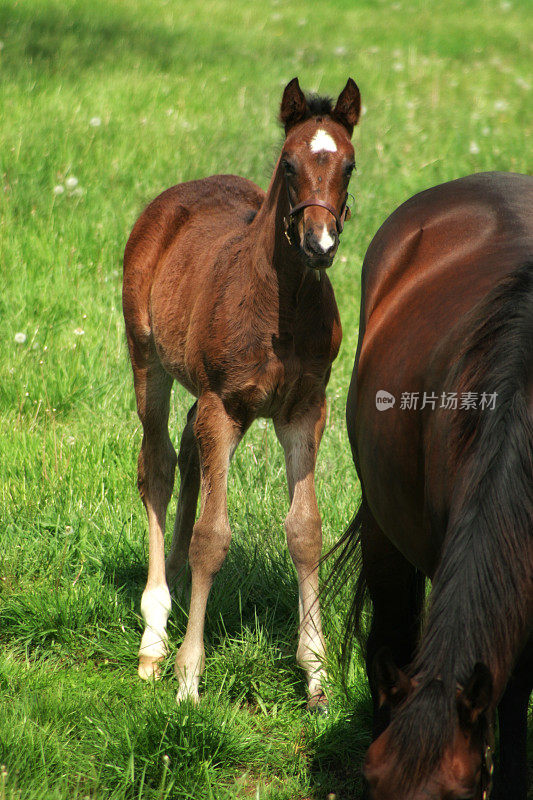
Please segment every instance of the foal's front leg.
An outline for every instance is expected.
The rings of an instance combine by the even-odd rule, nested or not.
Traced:
[[[323,688],[326,677],[323,661],[325,656],[318,595],[318,567],[322,546],[322,526],[315,493],[314,476],[316,457],[325,424],[326,405],[324,396],[320,396],[312,406],[307,406],[301,417],[298,412],[288,421],[274,420],[277,435],[284,449],[288,484],[291,506],[285,521],[285,528],[289,551],[297,571],[299,587],[299,614],[300,622],[297,661],[307,674],[309,699],[308,708],[327,707]]]
[[[179,682],[177,702],[187,699],[198,700],[198,687],[205,663],[203,638],[205,614],[208,597],[214,577],[222,565],[230,545],[231,533],[227,511],[227,476],[231,457],[243,433],[241,426],[228,416],[219,397],[209,392],[199,398],[194,426],[194,433],[199,447],[201,474],[201,508],[199,517],[194,526],[189,549],[189,562],[191,570],[191,600],[186,634],[176,657],[175,672]]]

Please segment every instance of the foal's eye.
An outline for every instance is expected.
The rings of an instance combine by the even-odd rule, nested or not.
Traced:
[[[295,175],[296,171],[296,169],[293,163],[287,159],[283,159],[282,161],[282,165],[286,175],[291,176]]]
[[[344,168],[345,177],[349,180],[355,167],[355,163],[348,163]]]

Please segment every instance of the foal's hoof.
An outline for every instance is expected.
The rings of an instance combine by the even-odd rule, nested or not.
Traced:
[[[180,686],[177,693],[176,698],[176,703],[180,705],[184,703],[190,703],[194,705],[198,705],[200,699],[198,691],[193,689],[193,690],[185,686]]]
[[[307,709],[312,712],[321,715],[327,715],[329,710],[329,705],[328,700],[325,694],[323,692],[314,695],[307,701]]]
[[[141,655],[139,657],[138,674],[141,679],[146,680],[152,680],[150,679],[159,680],[160,678],[160,665],[161,659],[157,659],[149,656]]]

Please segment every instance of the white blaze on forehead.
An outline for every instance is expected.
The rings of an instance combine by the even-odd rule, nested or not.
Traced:
[[[317,153],[322,151],[335,152],[337,151],[337,146],[332,136],[322,129],[318,129],[310,143],[310,148],[312,152]]]

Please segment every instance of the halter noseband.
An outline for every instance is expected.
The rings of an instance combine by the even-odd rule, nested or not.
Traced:
[[[318,206],[326,209],[335,219],[338,234],[340,235],[343,229],[345,220],[350,217],[350,210],[345,199],[339,215],[335,208],[327,202],[317,199],[312,199],[310,198],[298,204],[290,209],[289,214],[289,221],[297,213],[307,207],[312,206]]]
[[[295,206],[291,207],[289,197],[289,216],[284,218],[285,235],[290,244],[293,244],[291,237],[291,227],[294,215],[305,208],[311,206],[316,206],[324,208],[334,217],[336,224],[337,232],[340,237],[346,220],[350,218],[351,213],[350,208],[347,204],[347,200],[348,196],[352,196],[347,194],[342,206],[340,214],[338,214],[335,208],[330,204],[322,200],[310,198],[299,203]]]

